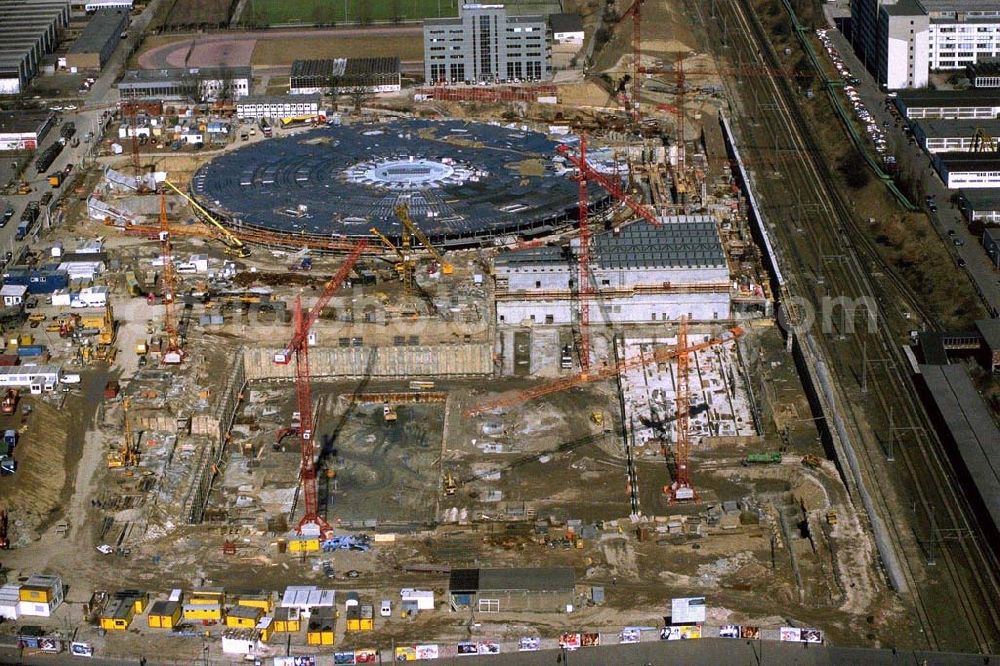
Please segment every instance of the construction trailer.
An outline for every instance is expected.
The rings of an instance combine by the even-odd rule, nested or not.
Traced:
[[[181,618],[182,609],[180,603],[176,601],[162,600],[156,600],[151,606],[147,618],[147,626],[151,628],[166,629],[172,629],[179,625]]]

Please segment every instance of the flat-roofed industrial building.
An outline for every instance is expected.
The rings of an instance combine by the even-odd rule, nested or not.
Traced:
[[[596,323],[644,323],[660,321],[677,321],[682,315],[694,320],[710,321],[730,319],[731,303],[730,270],[715,219],[707,215],[665,217],[659,227],[642,220],[633,222],[616,233],[599,234],[593,239],[590,263],[593,276],[592,289],[601,295],[601,307],[591,307],[591,316]],[[566,325],[574,321],[577,308],[578,259],[575,244],[566,248],[544,247],[515,251],[498,256],[495,262],[497,324],[518,326],[522,323]]]
[[[971,188],[1000,188],[1000,153],[950,152],[932,154],[935,167],[941,179],[949,189]]]
[[[67,53],[65,62],[70,71],[87,70],[101,70],[110,58],[128,25],[129,11],[122,9],[109,9],[96,12],[78,38],[70,47]]]
[[[540,567],[536,568],[457,569],[451,570],[449,582],[449,598],[452,611],[457,611],[470,609],[482,613],[533,611],[542,612],[570,612],[575,601],[575,571],[569,567]]]
[[[1000,137],[1000,119],[966,120],[953,120],[927,119],[912,124],[914,138],[928,153],[981,151],[996,150],[996,137]]]
[[[895,104],[904,117],[912,119],[934,118],[941,119],[995,119],[1000,116],[1000,90],[984,90],[951,91],[943,90],[909,90],[899,92],[895,99]]]
[[[1000,223],[1000,188],[963,189],[959,192],[959,202],[961,210],[969,222],[989,222]]]
[[[400,59],[396,57],[373,57],[369,58],[348,58],[305,60],[297,60],[293,62],[290,78],[290,94],[308,94],[323,93],[331,89],[338,89],[341,93],[351,88],[363,87],[370,93],[398,92],[401,88],[401,70]]]
[[[158,100],[178,100],[191,99],[203,102],[209,102],[224,99],[238,100],[249,95],[252,75],[252,68],[247,66],[235,67],[209,67],[171,68],[151,70],[127,70],[117,85],[120,97],[129,100],[151,99]]]
[[[37,148],[53,125],[54,121],[54,113],[47,111],[21,111],[17,112],[0,112],[0,152],[11,151],[31,151]]]
[[[58,43],[60,33],[68,24],[70,16],[70,4],[65,0],[0,0],[0,95],[21,94],[40,69],[43,56],[54,51]]]

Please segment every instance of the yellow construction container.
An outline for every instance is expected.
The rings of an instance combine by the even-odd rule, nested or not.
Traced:
[[[347,610],[346,617],[346,631],[352,633],[361,631],[361,624],[360,609],[357,607],[352,607]]]
[[[22,585],[19,591],[19,600],[38,603],[49,603],[52,598],[52,589],[46,586],[40,586]]]
[[[196,588],[189,594],[188,603],[192,605],[224,605],[225,601],[225,593],[224,588],[218,587],[207,587],[203,588]]]
[[[359,630],[363,632],[366,631],[372,631],[374,628],[374,610],[372,605],[361,605]]]
[[[132,589],[119,591],[112,596],[116,600],[125,600],[132,604],[134,613],[137,615],[142,614],[145,610],[149,600],[148,593],[137,590]]]
[[[320,551],[320,540],[316,537],[293,537],[288,540],[287,545],[287,552],[292,553],[297,553],[316,552]]]
[[[215,604],[185,604],[183,608],[183,619],[193,621],[221,621],[222,617],[222,609],[221,605]]]
[[[151,605],[149,613],[147,617],[147,625],[151,628],[172,629],[180,623],[182,609],[180,604],[174,601],[158,600]]]
[[[241,628],[254,629],[265,612],[259,608],[238,605],[234,607],[226,614],[225,623],[227,627],[234,628]]]
[[[237,602],[237,606],[243,606],[255,608],[260,608],[266,614],[272,610],[272,599],[269,593],[261,592],[257,593],[240,595]]]
[[[301,623],[299,609],[293,608],[286,608],[280,607],[275,610],[273,630],[280,633],[298,633],[301,629]]]
[[[101,628],[109,631],[123,631],[128,629],[135,614],[134,605],[131,600],[125,599],[121,599],[111,605],[100,617],[100,624]]]
[[[307,629],[307,645],[316,646],[334,645],[335,616],[333,610],[328,608],[318,608],[312,614]]]

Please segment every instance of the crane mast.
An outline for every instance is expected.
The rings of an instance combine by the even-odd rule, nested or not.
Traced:
[[[163,266],[162,294],[164,309],[164,329],[167,337],[166,347],[161,356],[163,363],[179,363],[183,361],[184,355],[181,345],[176,319],[174,303],[176,291],[176,277],[172,254],[172,246],[170,240],[170,226],[168,221],[165,195],[161,191],[160,200],[160,229],[159,236]]]
[[[690,480],[689,460],[690,374],[689,354],[693,352],[693,348],[688,347],[688,323],[686,315],[682,315],[678,329],[677,342],[677,383],[675,415],[675,449],[674,454],[675,470],[674,483],[664,489],[674,502],[694,500],[696,496]]]
[[[283,351],[276,353],[273,360],[276,364],[286,365],[294,360],[295,366],[295,386],[297,406],[300,416],[299,436],[301,457],[300,472],[304,510],[303,516],[296,530],[301,534],[318,534],[328,537],[332,532],[332,528],[323,516],[319,516],[317,475],[314,440],[314,428],[308,348],[308,334],[323,309],[329,302],[336,291],[345,281],[367,245],[366,240],[361,240],[355,246],[335,275],[326,283],[318,300],[306,315],[303,309],[300,295],[296,296],[293,311],[293,321],[294,331],[292,339]]]

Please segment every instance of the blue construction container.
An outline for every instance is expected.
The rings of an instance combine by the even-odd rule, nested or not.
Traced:
[[[13,268],[4,274],[4,284],[27,286],[30,294],[49,294],[57,290],[66,288],[69,283],[68,272],[56,270],[41,270],[21,268]]]

